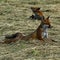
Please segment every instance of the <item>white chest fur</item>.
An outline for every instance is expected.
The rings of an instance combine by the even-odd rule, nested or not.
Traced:
[[[48,25],[43,25],[43,27],[42,38],[48,38]]]

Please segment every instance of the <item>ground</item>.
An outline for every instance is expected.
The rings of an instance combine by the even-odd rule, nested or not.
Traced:
[[[32,12],[30,8],[32,6],[41,7],[41,9],[43,12],[45,17],[50,16],[50,20],[53,27],[52,29],[49,29],[49,37],[59,42],[57,43],[51,43],[53,44],[48,43],[43,45],[39,43],[41,42],[38,40],[34,40],[26,41],[22,40],[24,41],[17,41],[16,43],[6,44],[0,44],[0,60],[60,60],[60,43],[59,45],[60,41],[60,0],[0,0],[0,40],[4,39],[1,37],[7,34],[10,34],[18,32],[24,33],[22,34],[27,35],[34,31],[35,31],[35,29],[39,26],[40,22],[41,21],[35,20],[28,19],[30,18],[28,17],[32,15]]]

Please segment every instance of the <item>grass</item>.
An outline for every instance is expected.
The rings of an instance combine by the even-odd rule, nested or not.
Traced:
[[[60,41],[59,41],[60,39],[60,17],[59,19],[60,15],[60,7],[59,9],[60,5],[60,0],[49,0],[51,1],[47,0],[46,1],[44,0],[35,0],[37,1],[33,0],[23,0],[25,1],[21,0],[0,0],[0,40],[4,39],[3,38],[2,36],[8,34],[17,33],[15,32],[20,32],[26,35],[30,34],[32,32],[39,26],[40,22],[41,21],[35,20],[37,21],[34,21],[30,19],[28,19],[30,15],[31,17],[32,12],[30,8],[32,6],[42,7],[41,8],[41,10],[44,11],[44,15],[46,17],[50,15],[51,17],[50,16],[51,23],[53,26],[53,28],[48,30],[49,34],[49,37],[59,42],[59,43],[58,44],[52,43],[54,44],[50,44],[48,43],[43,45],[39,43],[41,42],[38,40],[22,41],[17,41],[16,43],[6,44],[0,44],[0,60],[60,60],[60,43],[59,45]],[[49,12],[45,12],[47,10],[49,10]]]

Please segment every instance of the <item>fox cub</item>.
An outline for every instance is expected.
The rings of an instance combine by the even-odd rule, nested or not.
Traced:
[[[35,19],[42,20],[40,19],[44,18],[43,12],[41,11],[39,7],[31,7],[32,12],[33,10],[34,15],[30,16],[30,18]]]

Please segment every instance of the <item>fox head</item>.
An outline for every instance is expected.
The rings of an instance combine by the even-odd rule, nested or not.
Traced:
[[[45,19],[46,18],[42,18],[41,22],[42,24],[47,26],[48,28],[52,28],[51,23],[49,19],[50,16],[49,16]]]
[[[38,7],[31,7],[31,9],[34,13],[35,12],[38,10],[40,10],[40,8]]]

